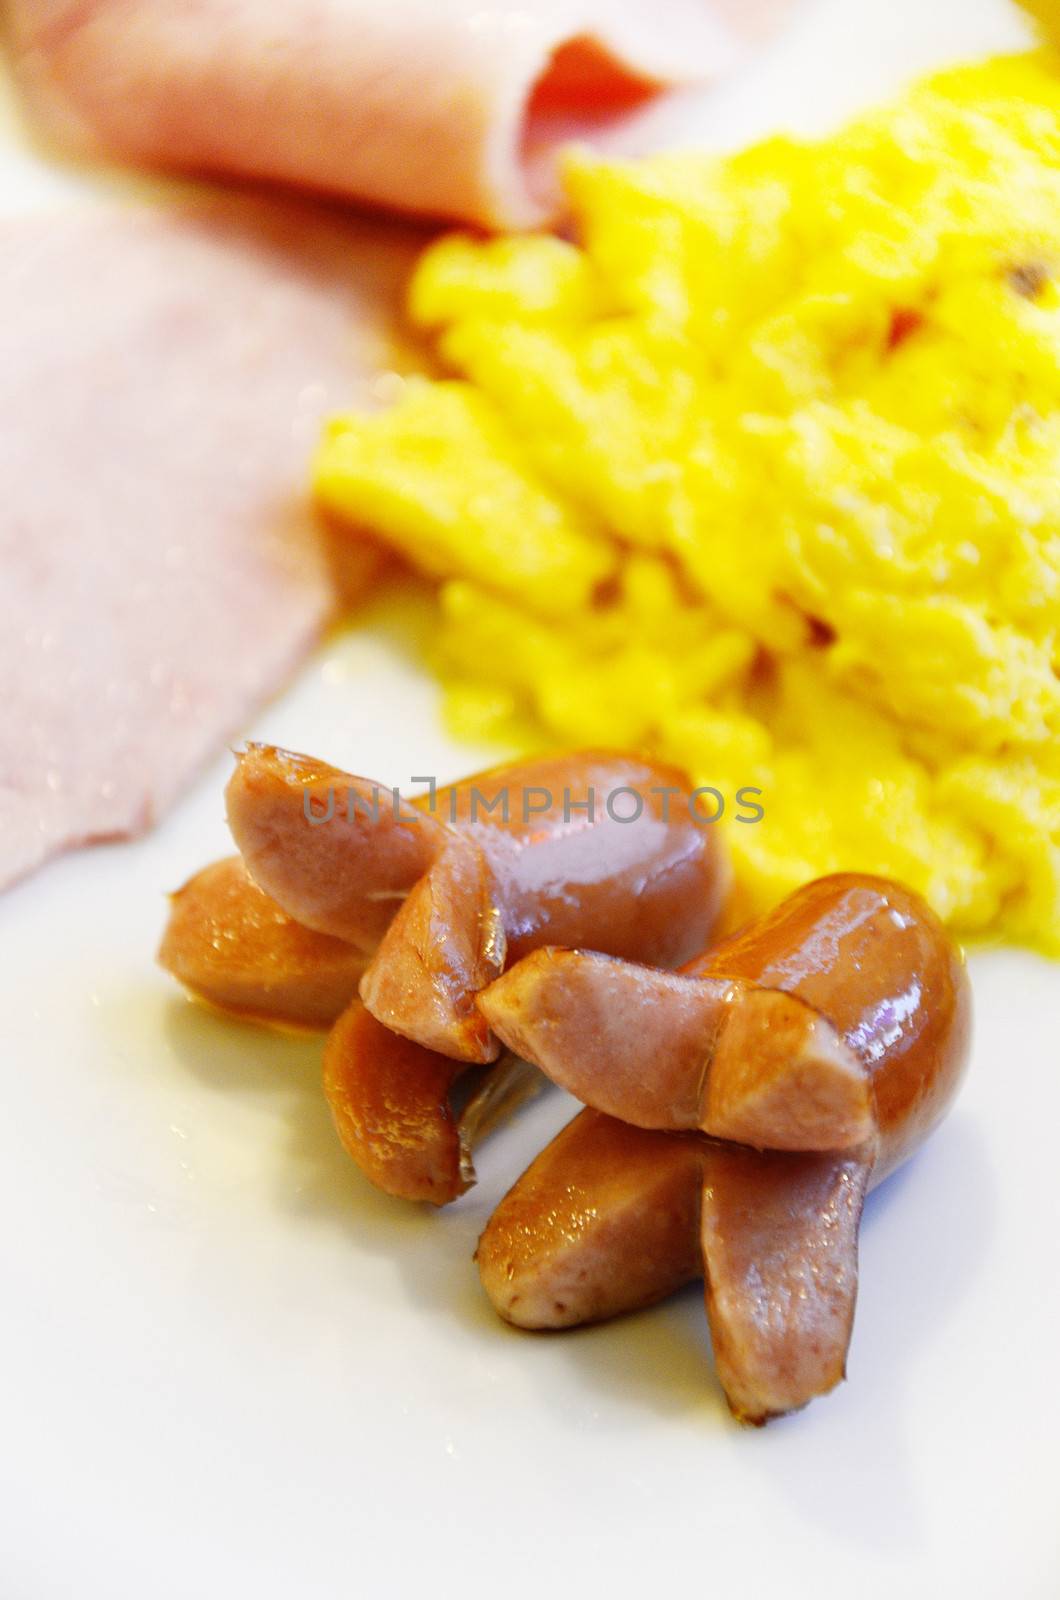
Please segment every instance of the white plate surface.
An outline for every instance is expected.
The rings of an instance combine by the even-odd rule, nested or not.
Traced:
[[[754,1433],[730,1424],[712,1373],[699,1292],[617,1324],[562,1337],[519,1336],[493,1320],[469,1260],[478,1231],[504,1188],[571,1111],[561,1095],[544,1098],[484,1151],[479,1188],[440,1215],[375,1195],[339,1150],[318,1088],[319,1042],[271,1035],[209,1016],[178,996],[152,962],[168,888],[228,847],[219,800],[228,762],[220,759],[166,825],[145,842],[65,859],[0,901],[0,1021],[5,1085],[0,1150],[4,1291],[0,1328],[0,1595],[5,1600],[168,1600],[172,1597],[494,1596],[691,1594],[808,1597],[1053,1597],[1060,1593],[1055,1453],[1058,1434],[1058,968],[1013,951],[975,957],[978,1027],[973,1068],[958,1110],[924,1153],[870,1201],[863,1236],[861,1294],[847,1385],[799,1416]],[[686,122],[686,136],[727,144],[784,123],[819,127],[923,67],[1025,38],[1013,11],[994,0],[813,1],[783,44]],[[410,655],[392,615],[377,612],[366,627],[336,639],[253,731],[395,782],[419,771],[455,776],[484,753],[456,748],[439,729],[436,692]],[[23,204],[66,184],[41,169],[10,126],[0,152],[5,204]]]

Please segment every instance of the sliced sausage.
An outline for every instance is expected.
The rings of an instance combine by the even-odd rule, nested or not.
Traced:
[[[475,1002],[477,993],[503,972],[506,952],[504,923],[496,902],[495,884],[483,853],[471,839],[454,836],[426,875],[419,880],[399,909],[376,958],[367,968],[359,989],[365,1004],[380,1022],[426,1047],[465,1062],[485,1062],[497,1057],[501,1048]]]
[[[298,920],[376,951],[361,986],[365,1003],[386,1026],[425,1046],[477,1063],[496,1058],[500,1046],[473,1005],[477,992],[509,963],[546,943],[578,944],[627,959],[672,967],[703,948],[713,929],[728,886],[728,872],[717,832],[697,814],[687,778],[669,767],[607,753],[570,753],[495,769],[397,809],[386,804],[389,790],[272,747],[249,747],[227,789],[231,829],[255,879]]]
[[[650,974],[596,957],[543,950],[522,963],[486,993],[483,1007],[503,1037],[565,1083],[682,1128],[710,1104],[692,1070],[696,1055],[714,1071],[719,1043],[711,1028],[721,1007],[736,1083],[743,1039],[754,1045],[757,1023],[742,1032],[727,1020],[766,996],[793,999],[826,1024],[858,1063],[873,1096],[871,1136],[859,1147],[815,1152],[770,1149],[623,1126],[598,1112],[576,1119],[515,1185],[487,1228],[478,1254],[483,1283],[501,1315],[531,1327],[558,1327],[650,1302],[657,1284],[684,1282],[692,1254],[704,1272],[718,1375],[738,1419],[758,1424],[830,1390],[843,1377],[856,1297],[858,1231],[864,1195],[924,1141],[953,1102],[966,1064],[970,1039],[970,990],[961,954],[920,899],[897,884],[844,874],[807,886],[771,914],[687,967],[683,975]],[[769,1078],[770,1125],[783,1129],[807,1126],[805,1058],[793,1051],[799,1069]],[[660,1185],[666,1195],[666,1215],[684,1221],[654,1238],[654,1279],[644,1283],[642,1239],[656,1223]],[[588,1068],[578,1069],[575,1022],[579,1010]],[[752,1048],[743,1060],[756,1073],[759,1061]]]
[[[430,817],[395,805],[391,791],[309,758],[268,745],[250,744],[236,756],[236,768],[226,788],[227,817],[233,836],[254,881],[303,926],[344,940],[371,954],[409,890],[427,870],[444,841],[446,831]]]
[[[593,1110],[584,1110],[545,1148],[497,1207],[479,1241],[476,1258],[483,1287],[500,1316],[525,1329],[557,1329],[600,1320],[658,1301],[702,1274],[698,1236],[703,1143],[692,1136],[645,1132]]]
[[[207,866],[171,896],[169,917],[157,960],[193,994],[229,1012],[259,1020],[326,1028],[340,1015],[355,994],[365,964],[363,955],[348,943],[307,929],[293,919],[252,881],[240,857],[230,857]]]
[[[497,1036],[587,1103],[642,1126],[696,1129],[768,1149],[853,1149],[878,1136],[887,1165],[901,1158],[905,1142],[930,1130],[965,1060],[970,1026],[969,990],[962,958],[927,903],[907,888],[878,878],[849,874],[822,879],[798,891],[772,913],[668,975],[575,951],[541,950],[513,968],[479,997],[479,1006]]]
[[[398,1197],[441,1205],[455,1199],[475,1182],[472,1147],[539,1087],[540,1075],[526,1064],[508,1056],[484,1073],[471,1074],[464,1063],[428,1050],[383,1027],[358,1000],[352,1003],[330,1032],[324,1052],[324,1089],[342,1144],[374,1186]]]
[[[858,1283],[858,1231],[872,1163],[853,1154],[756,1151],[737,1144],[710,1144],[703,1165],[701,1240],[707,1311],[717,1373],[731,1410],[740,1421],[757,1424],[797,1408],[830,1391],[844,1378]]]

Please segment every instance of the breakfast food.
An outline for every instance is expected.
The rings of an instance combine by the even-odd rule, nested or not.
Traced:
[[[165,0],[14,0],[8,9],[24,79],[56,131],[147,164],[275,179],[393,207],[510,227],[541,221],[557,203],[552,156],[558,141],[605,135],[648,98],[673,83],[702,81],[717,74],[790,8],[791,0],[667,0],[663,20],[650,0],[535,0],[533,7],[506,2],[486,9],[476,0],[321,0],[198,0],[177,7]]]
[[[721,910],[730,878],[715,828],[699,813],[684,774],[660,764],[601,752],[572,752],[494,769],[406,803],[385,787],[272,747],[250,746],[240,755],[226,794],[230,827],[253,877],[288,913],[308,926],[374,949],[360,987],[361,997],[376,1019],[424,1047],[463,1061],[485,1063],[500,1051],[474,1002],[476,994],[511,962],[546,942],[579,944],[627,958],[675,966],[707,942]]]
[[[569,970],[543,950],[522,965],[536,970],[533,985],[520,984],[518,967],[495,987],[503,1001],[481,1000],[495,1029],[593,1105],[559,1136],[507,1195],[485,1230],[478,1252],[481,1280],[498,1312],[508,1320],[529,1328],[564,1327],[649,1303],[702,1271],[718,1375],[735,1416],[757,1424],[828,1391],[843,1378],[856,1296],[858,1231],[864,1195],[923,1143],[953,1103],[968,1057],[971,995],[963,962],[928,909],[901,886],[851,876],[809,884],[764,921],[723,943],[692,968],[716,990],[715,1016],[699,1036],[698,1055],[681,1035],[687,1078],[707,1076],[702,1102],[709,1103],[718,1042],[748,1003],[763,993],[797,994],[821,1014],[856,1059],[871,1095],[872,1125],[855,1148],[791,1148],[790,1127],[802,1136],[820,1112],[813,1077],[796,1058],[776,1060],[764,1085],[755,1033],[743,1036],[743,1115],[767,1102],[770,1127],[738,1127],[732,1143],[634,1129],[602,1113],[617,1104],[639,1116],[654,1086],[672,1092],[670,1065],[656,1053],[666,1037],[668,995],[637,985],[623,1000],[614,973],[587,981],[580,1009],[581,1070],[567,1006]],[[629,1064],[613,1050],[624,1030],[638,1059],[642,1091],[631,1102]],[[655,1125],[688,1126],[683,1106],[659,1101],[651,1108]],[[605,1009],[584,1003],[597,985],[606,991]],[[508,1027],[508,1005],[525,1013]]]
[[[307,928],[287,915],[252,879],[238,855],[206,866],[171,897],[170,915],[158,955],[159,962],[193,994],[223,1010],[252,1019],[312,1027],[329,1027],[353,1000],[365,966],[364,956],[351,944]]]
[[[502,1054],[474,1000],[511,962],[550,939],[568,939],[630,959],[674,966],[708,941],[723,907],[730,876],[716,830],[699,811],[682,773],[655,763],[605,753],[573,752],[502,767],[410,800],[379,784],[272,746],[249,745],[239,755],[226,794],[230,826],[242,855],[207,867],[174,897],[158,958],[194,995],[260,1019],[333,1024],[324,1052],[325,1089],[343,1144],[375,1186],[397,1195],[444,1205],[474,1183],[471,1146],[538,1086],[539,1074]]]
[[[378,243],[369,230],[352,230],[300,208],[238,203],[224,209],[106,205],[7,217],[0,224],[7,315],[0,392],[4,516],[0,533],[0,613],[7,619],[0,707],[0,887],[72,844],[138,834],[166,810],[203,764],[282,683],[315,643],[338,601],[331,565],[304,491],[304,459],[321,417],[358,379],[371,337],[383,334],[382,301],[364,310],[354,268],[369,289]],[[356,561],[366,577],[375,557],[351,550]],[[350,334],[357,312],[366,350]]]
[[[871,1170],[857,1155],[782,1153],[635,1128],[587,1108],[547,1147],[501,1201],[482,1234],[476,1255],[482,1285],[501,1318],[521,1328],[536,1331],[574,1327],[648,1306],[698,1278],[705,1278],[715,1365],[731,1410],[743,1422],[758,1424],[829,1392],[843,1378],[856,1298],[858,1227]]]
[[[466,1063],[424,1048],[383,1026],[355,999],[329,1032],[324,1051],[324,1090],[341,1143],[375,1187],[400,1198],[444,1206],[474,1184],[473,1146],[536,1092],[543,1080],[532,1066],[509,1055],[483,1072],[469,1072]]]
[[[858,1283],[858,1239],[864,1195],[874,1175],[870,1162],[851,1154],[789,1154],[729,1144],[713,1148],[705,1162],[701,1238],[707,1313],[717,1374],[731,1410],[739,1421],[757,1426],[831,1391],[844,1378]]]
[[[637,1128],[592,1109],[585,1109],[552,1140],[496,1207],[477,1245],[476,1260],[484,1289],[498,1314],[514,1325],[530,1330],[561,1329],[598,1321],[653,1304],[703,1275],[699,1238],[704,1141],[694,1136],[665,1134]]]
[[[728,876],[715,839],[681,773],[630,757],[581,751],[523,762],[405,801],[399,792],[272,746],[251,746],[240,755],[228,791],[229,822],[244,855],[204,870],[175,898],[159,957],[194,993],[260,1019],[328,1020],[364,963],[359,992],[334,1019],[324,1050],[324,1089],[342,1144],[374,1186],[404,1199],[444,1206],[474,1183],[473,1145],[537,1089],[540,1069],[588,1105],[536,1160],[494,1211],[476,1251],[482,1285],[501,1317],[526,1329],[570,1327],[648,1305],[703,1275],[717,1370],[733,1414],[753,1424],[804,1405],[842,1380],[856,1301],[858,1232],[864,1195],[927,1138],[949,1107],[966,1065],[971,999],[963,959],[922,897],[896,883],[851,873],[810,883],[765,917],[711,946]],[[556,949],[548,939],[580,934],[587,949]],[[694,945],[701,949],[679,972],[666,971]]]
[[[411,285],[410,311],[454,376],[409,382],[392,410],[334,419],[319,450],[314,481],[323,504],[369,528],[439,584],[436,654],[458,731],[652,749],[728,796],[747,784],[763,792],[758,826],[723,817],[746,913],[761,911],[813,876],[854,867],[909,882],[953,928],[1060,948],[1060,473],[1060,382],[1055,358],[1060,320],[1060,69],[1051,55],[1003,59],[943,74],[816,145],[777,138],[723,160],[691,153],[614,166],[580,156],[566,167],[577,242],[545,237],[488,241],[457,235],[428,250]]]
[[[447,836],[445,828],[423,805],[395,804],[390,790],[306,756],[270,746],[250,743],[239,752],[225,792],[226,812],[232,835],[255,882],[304,926],[356,945],[366,956],[373,954],[403,899],[429,868]]]
[[[927,1136],[949,1102],[966,1053],[969,1028],[968,987],[963,960],[926,902],[904,886],[859,874],[840,874],[810,883],[767,914],[687,963],[678,974],[664,974],[587,952],[541,949],[515,966],[479,997],[479,1005],[497,1036],[586,1103],[640,1126],[703,1131],[753,1146],[785,1150],[839,1150],[877,1140],[885,1170],[903,1156],[908,1141]]]

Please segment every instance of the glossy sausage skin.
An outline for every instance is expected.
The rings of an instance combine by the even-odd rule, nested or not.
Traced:
[[[800,1150],[856,1148],[878,1138],[880,1160],[887,1170],[932,1128],[954,1092],[966,1059],[970,1033],[970,993],[962,957],[922,898],[897,883],[847,873],[819,880],[794,893],[775,911],[685,965],[678,974],[659,973],[575,951],[539,951],[504,975],[479,997],[480,1008],[499,1037],[588,1104],[645,1127],[692,1128],[759,1147]]]
[[[324,1051],[324,1089],[341,1142],[373,1185],[394,1196],[441,1206],[455,1199],[476,1182],[472,1154],[476,1144],[538,1090],[544,1081],[532,1067],[509,1056],[477,1074],[462,1063],[427,1050],[387,1029],[355,999],[331,1030]]]
[[[870,1169],[854,1155],[760,1152],[691,1135],[641,1130],[587,1108],[556,1136],[501,1201],[482,1234],[476,1255],[482,1286],[500,1317],[520,1328],[538,1331],[573,1327],[648,1306],[698,1278],[706,1277],[708,1311],[719,1378],[735,1416],[756,1424],[827,1392],[843,1379],[857,1291],[857,1235]]]
[[[703,1143],[693,1136],[646,1132],[587,1108],[554,1138],[498,1205],[480,1239],[476,1255],[481,1281],[495,1309],[508,1322],[525,1329],[558,1329],[596,1321],[654,1303],[700,1276],[699,1227]]]
[[[444,829],[429,817],[392,805],[390,791],[305,756],[267,745],[249,744],[236,756],[236,767],[226,789],[226,811],[232,835],[254,881],[294,919],[307,928],[348,941],[367,955],[373,953],[402,900],[434,860],[445,839]]]
[[[545,949],[526,958],[480,994],[478,1004],[497,1036],[584,1102],[640,1127],[674,1130],[693,1129],[759,1146],[788,1149],[846,1148],[864,1142],[874,1131],[870,1082],[828,1021],[796,997],[736,980],[668,973],[587,952]]]
[[[252,881],[240,856],[205,867],[171,897],[170,914],[158,961],[196,997],[245,1020],[331,1030],[325,1049],[325,1089],[342,1143],[374,1185],[396,1196],[441,1205],[459,1196],[475,1182],[473,1145],[544,1083],[536,1069],[508,1055],[488,1069],[475,1069],[427,1050],[387,1030],[355,998],[365,959],[353,945],[297,924]]]
[[[897,1166],[931,1133],[952,1102],[967,1064],[972,1026],[971,990],[963,954],[921,896],[894,881],[858,874],[841,874],[820,879],[799,890],[769,914],[685,966],[687,975],[741,978],[797,996],[830,1022],[871,1081],[878,1144],[874,1161],[876,1181]]]
[[[474,1004],[476,993],[511,962],[545,943],[571,943],[660,966],[674,966],[704,946],[713,929],[729,883],[717,830],[694,818],[688,780],[670,767],[604,752],[569,753],[491,770],[428,797],[419,797],[396,816],[385,801],[389,791],[272,747],[251,746],[242,754],[228,789],[228,820],[252,875],[292,916],[309,926],[376,950],[360,989],[366,1005],[386,1026],[431,1049],[476,1063],[494,1059],[500,1048]],[[379,821],[371,816],[372,791],[385,797]]]
[[[249,1019],[325,1029],[340,1015],[355,994],[365,965],[364,957],[350,944],[306,928],[292,919],[253,882],[240,857],[230,857],[204,868],[171,896],[169,919],[158,953],[158,962],[199,999]]]
[[[618,754],[590,751],[558,754],[494,769],[438,793],[435,815],[447,823],[455,812],[457,830],[480,846],[491,871],[504,922],[509,962],[545,944],[578,945],[665,967],[677,966],[706,945],[730,883],[717,828],[693,820],[688,777],[671,766]],[[636,810],[638,798],[643,808],[637,820],[614,820]],[[500,809],[505,791],[509,793],[509,819],[505,821]],[[487,814],[482,796],[495,807]]]
[[[402,903],[358,989],[366,1006],[382,1024],[427,1048],[465,1062],[484,1063],[496,1058],[500,1049],[475,1001],[478,993],[504,971],[507,945],[503,916],[496,899],[495,885],[483,852],[472,840],[454,836]]]
[[[464,1068],[462,1064],[428,1051],[386,1029],[356,1000],[331,1030],[324,1051],[324,1090],[342,1144],[373,1184],[398,1197],[442,1204],[455,1198],[466,1187],[461,1174],[459,1131],[448,1100],[453,1084]]]
[[[385,1025],[441,1052],[479,1063],[495,1058],[500,1048],[474,1003],[478,993],[512,962],[545,943],[573,943],[661,966],[676,965],[707,942],[729,885],[716,829],[693,819],[688,781],[675,769],[608,753],[586,752],[549,757],[495,769],[437,793],[433,815],[455,835],[399,909],[362,981],[361,996]],[[617,820],[639,811],[635,821]]]
[[[853,1153],[800,1153],[753,1150],[736,1144],[710,1143],[704,1157],[700,1234],[707,1312],[717,1373],[731,1410],[739,1420],[756,1426],[831,1391],[844,1378],[858,1287],[858,1234],[871,1165]]]
[[[510,988],[490,1016],[514,1045],[536,1044],[530,1054],[549,1070],[557,1032],[565,1070],[578,1047],[573,1025],[580,1005],[588,1072],[564,1071],[560,1081],[607,1092],[609,1071],[616,1070],[623,1096],[678,1125],[701,1100],[684,1079],[716,1058],[719,1026],[764,995],[792,996],[827,1023],[870,1085],[873,1115],[871,1134],[860,1147],[815,1152],[769,1149],[628,1127],[598,1113],[583,1113],[579,1140],[561,1135],[513,1188],[485,1233],[479,1260],[484,1286],[501,1315],[528,1327],[565,1327],[602,1304],[625,1310],[641,1302],[640,1240],[653,1221],[660,1185],[681,1226],[657,1238],[652,1285],[684,1282],[693,1250],[703,1272],[718,1374],[733,1414],[756,1425],[829,1391],[843,1378],[856,1298],[858,1233],[864,1195],[919,1146],[947,1111],[960,1085],[970,1042],[970,992],[962,957],[920,898],[896,884],[848,873],[811,884],[762,919],[675,974],[649,975],[599,958],[541,951],[498,985]],[[797,1072],[770,1079],[774,1125],[782,1121],[783,1097],[797,1103],[807,1081]],[[655,1055],[675,1033],[679,1041],[659,1080]],[[609,1148],[618,1137],[627,1149],[623,1172],[615,1175]],[[565,1289],[563,1317],[555,1309],[558,1260]],[[514,1017],[520,1004],[533,1010],[521,1036]],[[569,1226],[570,1195],[588,1226]],[[695,985],[705,985],[710,1006],[697,1009]],[[592,1288],[579,1298],[568,1287],[581,1282]],[[730,1036],[755,1042],[755,1027]],[[629,1067],[639,1051],[640,1083]],[[796,1103],[792,1121],[804,1125]]]

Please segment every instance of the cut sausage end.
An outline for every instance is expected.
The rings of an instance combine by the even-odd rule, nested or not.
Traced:
[[[863,1145],[875,1136],[876,1128],[870,1079],[861,1063],[827,1020],[796,996],[776,990],[744,988],[735,991],[712,1054],[704,1086],[700,1127],[715,1137],[767,1149],[794,1151],[844,1150]]]
[[[479,1006],[495,1033],[513,1050],[533,1061],[554,1081],[594,1108],[643,1129],[689,1130],[697,1127],[699,1087],[710,1043],[719,1026],[731,986],[728,982],[684,977],[589,952],[546,948],[527,956],[479,996]]]
[[[480,1240],[476,1258],[483,1287],[497,1313],[512,1325],[531,1331],[557,1330],[604,1319],[653,1304],[700,1275],[698,1230],[702,1141],[690,1135],[671,1135],[634,1128],[588,1109],[575,1118],[537,1158],[495,1210]]]
[[[482,851],[460,840],[450,843],[427,874],[416,885],[393,920],[361,982],[360,995],[367,1009],[386,1027],[428,1049],[465,1062],[483,1064],[496,1059],[501,1047],[476,1003],[477,994],[503,971],[506,947],[503,924],[492,897],[492,880]]]
[[[472,1149],[534,1094],[542,1081],[534,1069],[510,1057],[484,1072],[469,1070],[464,1064],[425,1049],[387,1030],[356,1000],[331,1030],[324,1056],[324,1089],[342,1144],[368,1179],[378,1188],[397,1197],[441,1206],[456,1199],[475,1183]]]
[[[304,927],[348,941],[367,954],[375,949],[407,893],[429,868],[445,838],[445,830],[433,818],[393,803],[392,791],[374,781],[348,774],[305,756],[271,746],[250,743],[236,756],[236,766],[225,791],[227,817],[232,835],[254,881]]]
[[[387,1031],[355,1000],[331,1030],[324,1052],[324,1090],[342,1144],[372,1185],[396,1197],[442,1205],[460,1196],[473,1180],[464,1169],[459,1131],[448,1097],[464,1066],[427,1050]]]
[[[697,1128],[714,1136],[754,1146],[784,1150],[834,1150],[861,1146],[876,1134],[871,1088],[865,1070],[825,1018],[795,996],[733,980],[666,973],[586,952],[545,949],[525,958],[479,996],[479,1007],[495,1033],[512,1049],[536,1063],[549,1077],[591,1106],[639,1127],[678,1130]]]
[[[741,1422],[756,1425],[803,1406],[843,1381],[856,1301],[858,1230],[872,1163],[861,1155],[764,1152],[719,1145],[711,1147],[705,1159],[701,1231],[707,1307],[717,1371],[731,1411]]]

